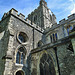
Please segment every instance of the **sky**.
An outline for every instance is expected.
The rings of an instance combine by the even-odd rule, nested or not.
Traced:
[[[41,0],[0,0],[0,21],[2,17],[5,12],[7,12],[12,8],[16,9],[18,12],[18,13],[22,13],[27,17],[28,14],[30,13],[39,6],[39,1]],[[75,13],[75,0],[45,0],[47,3],[48,8],[55,14],[57,19],[57,23],[61,20],[65,18],[67,19],[67,15],[68,16],[74,13]]]

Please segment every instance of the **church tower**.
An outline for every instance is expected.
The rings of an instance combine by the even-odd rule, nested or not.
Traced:
[[[56,17],[53,13],[47,6],[47,2],[44,1],[46,0],[40,0],[39,5],[39,7],[32,12],[32,13],[28,15],[28,19],[32,21],[31,22],[36,24],[42,28],[42,29],[46,29],[47,27],[51,28],[52,25],[56,23]]]

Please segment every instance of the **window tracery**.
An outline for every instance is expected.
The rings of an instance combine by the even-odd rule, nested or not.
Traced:
[[[24,64],[25,54],[26,56],[26,51],[24,47],[20,47],[17,52],[16,57],[16,63],[19,64]]]
[[[54,66],[52,60],[48,54],[43,54],[42,58],[40,60],[40,75],[56,75],[55,72]]]
[[[51,42],[53,42],[57,41],[58,37],[57,38],[57,33],[54,33],[50,35]]]
[[[27,34],[26,34],[23,32],[19,32],[17,35],[17,37],[18,41],[22,44],[26,44],[27,43],[29,38],[28,38]]]

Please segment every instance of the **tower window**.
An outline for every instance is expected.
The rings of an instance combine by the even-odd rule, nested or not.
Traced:
[[[37,15],[35,15],[34,18],[34,23],[37,19]]]
[[[16,57],[16,63],[19,64],[24,64],[25,54],[26,56],[26,51],[24,47],[20,47],[17,52]]]
[[[28,41],[28,37],[24,32],[20,32],[19,34],[18,32],[17,38],[20,43],[24,44]]]
[[[16,57],[16,63],[20,63],[20,52],[18,50]]]

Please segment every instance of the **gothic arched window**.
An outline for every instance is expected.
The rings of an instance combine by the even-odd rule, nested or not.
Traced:
[[[16,57],[16,63],[19,64],[24,64],[24,61],[26,53],[26,49],[24,47],[20,47],[17,52]]]
[[[40,75],[56,75],[54,65],[52,61],[52,60],[48,54],[43,54],[42,58],[40,60]]]
[[[73,28],[74,27],[70,25],[68,26],[67,27],[67,32],[69,36],[69,33]]]
[[[57,41],[58,37],[57,38],[57,33],[54,33],[50,35],[51,42],[53,42]]]

